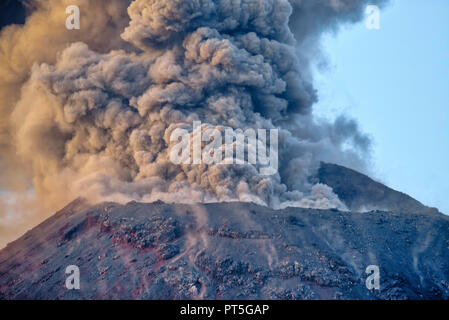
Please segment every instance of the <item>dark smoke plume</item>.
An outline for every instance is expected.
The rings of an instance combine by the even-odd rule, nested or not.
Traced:
[[[33,9],[24,25],[12,25],[1,30],[0,38],[0,189],[6,189],[0,209],[2,234],[7,239],[40,220],[43,215],[79,196],[95,201],[108,200],[124,202],[129,200],[183,202],[248,201],[278,208],[288,206],[346,209],[328,186],[309,183],[308,178],[322,161],[335,162],[359,169],[363,168],[369,149],[369,139],[359,132],[356,122],[341,116],[332,124],[312,117],[312,107],[317,98],[310,69],[319,50],[319,37],[326,32],[336,32],[341,24],[361,21],[367,0],[162,0],[108,1],[64,0],[52,1],[32,0]],[[279,129],[279,173],[269,177],[260,175],[255,165],[175,165],[169,160],[170,134],[177,128],[191,128],[193,120],[217,127]],[[76,4],[81,10],[81,30],[71,31],[65,29],[66,6]],[[368,1],[382,6],[386,1]]]

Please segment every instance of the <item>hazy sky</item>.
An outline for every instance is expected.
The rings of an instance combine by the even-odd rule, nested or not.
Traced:
[[[337,37],[330,35],[325,38],[323,45],[328,54],[329,65],[327,69],[317,71],[317,86],[319,90],[320,102],[316,109],[318,114],[332,117],[336,114],[344,112],[359,120],[363,130],[372,136],[374,141],[374,170],[380,180],[390,186],[414,197],[427,205],[437,207],[445,213],[449,215],[449,11],[449,0],[395,0],[381,15],[381,30],[368,30],[364,23],[349,27],[341,31]]]

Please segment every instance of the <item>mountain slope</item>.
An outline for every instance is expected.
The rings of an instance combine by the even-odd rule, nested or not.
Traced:
[[[416,213],[400,214],[384,212],[355,213],[291,208],[278,211],[248,203],[226,203],[199,205],[184,205],[159,203],[147,204],[133,202],[126,205],[107,203],[91,206],[79,199],[0,251],[0,298],[5,299],[263,299],[394,299],[449,298],[449,218],[437,213]],[[80,268],[81,290],[67,290],[65,286],[65,267],[75,265]],[[370,265],[379,265],[381,288],[377,291],[367,290],[365,268]]]
[[[406,194],[396,191],[358,172],[338,165],[326,163],[322,163],[318,171],[317,177],[320,182],[333,188],[334,191],[351,211],[381,210],[398,213],[436,213],[439,211],[434,208],[429,208]]]

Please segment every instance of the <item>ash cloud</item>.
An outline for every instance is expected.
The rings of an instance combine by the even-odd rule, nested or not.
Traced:
[[[313,118],[312,107],[317,100],[310,68],[314,54],[319,51],[319,38],[324,32],[336,31],[341,24],[360,21],[366,1],[332,0],[327,1],[273,0],[253,1],[209,0],[53,1],[34,0],[32,11],[23,26],[14,25],[3,28],[0,36],[0,187],[15,197],[26,194],[28,199],[15,204],[22,231],[43,218],[45,214],[79,196],[95,201],[109,200],[123,202],[131,200],[183,202],[249,201],[277,208],[293,205],[315,208],[346,208],[328,186],[312,184],[307,178],[317,169],[320,161],[328,161],[362,169],[369,154],[369,140],[358,129],[356,122],[341,116],[333,124]],[[194,120],[218,127],[279,129],[280,173],[269,177],[260,176],[255,165],[175,165],[169,161],[170,133],[178,127],[191,127]],[[65,30],[65,7],[74,4],[81,8],[81,31]],[[13,204],[1,200],[0,214],[4,217]],[[369,1],[382,6],[385,1]]]

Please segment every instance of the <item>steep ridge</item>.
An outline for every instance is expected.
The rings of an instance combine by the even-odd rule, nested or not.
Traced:
[[[399,213],[376,211],[361,213],[289,208],[278,211],[248,203],[224,203],[196,205],[165,204],[161,202],[149,204],[132,202],[125,205],[107,203],[91,206],[79,199],[0,251],[0,299],[423,299],[449,298],[449,218],[439,213]],[[81,290],[67,290],[65,268],[75,264],[80,270]],[[368,290],[365,284],[367,276],[365,272],[368,265],[377,265],[380,269],[380,290]]]
[[[322,163],[318,171],[317,177],[320,182],[333,188],[333,190],[351,211],[362,211],[381,210],[398,213],[436,213],[439,211],[434,208],[429,208],[406,194],[396,191],[358,172],[336,164]]]

